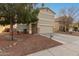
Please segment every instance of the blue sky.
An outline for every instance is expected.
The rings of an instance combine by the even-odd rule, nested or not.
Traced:
[[[52,9],[57,15],[58,13],[60,10],[60,9],[68,7],[73,7],[71,6],[78,7],[79,7],[79,3],[45,3],[45,7],[50,7],[48,8]],[[41,4],[37,4],[40,6],[41,8]]]

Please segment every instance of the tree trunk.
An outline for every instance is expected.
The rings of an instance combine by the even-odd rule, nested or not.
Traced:
[[[11,35],[10,39],[13,40],[14,40],[13,35],[13,23],[11,19],[10,20],[10,35]]]

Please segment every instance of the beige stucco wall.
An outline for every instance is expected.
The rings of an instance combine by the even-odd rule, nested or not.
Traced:
[[[38,24],[43,24],[47,25],[52,26],[52,22],[56,21],[54,19],[55,14],[50,11],[51,10],[46,9],[42,9],[42,11],[41,9],[38,16],[39,22],[38,20]]]

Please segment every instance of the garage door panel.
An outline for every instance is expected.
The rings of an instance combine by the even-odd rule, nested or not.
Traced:
[[[52,33],[52,27],[48,26],[40,26],[39,33]]]

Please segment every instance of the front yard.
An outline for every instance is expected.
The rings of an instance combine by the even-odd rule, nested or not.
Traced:
[[[18,34],[20,35],[15,34],[14,37],[14,41],[9,40],[9,34],[2,34],[4,33],[0,34],[0,55],[4,56],[2,55],[11,56],[21,56],[30,54],[38,51],[46,49],[57,46],[58,46],[62,44],[58,42],[43,36],[39,35],[35,35],[23,34]]]

